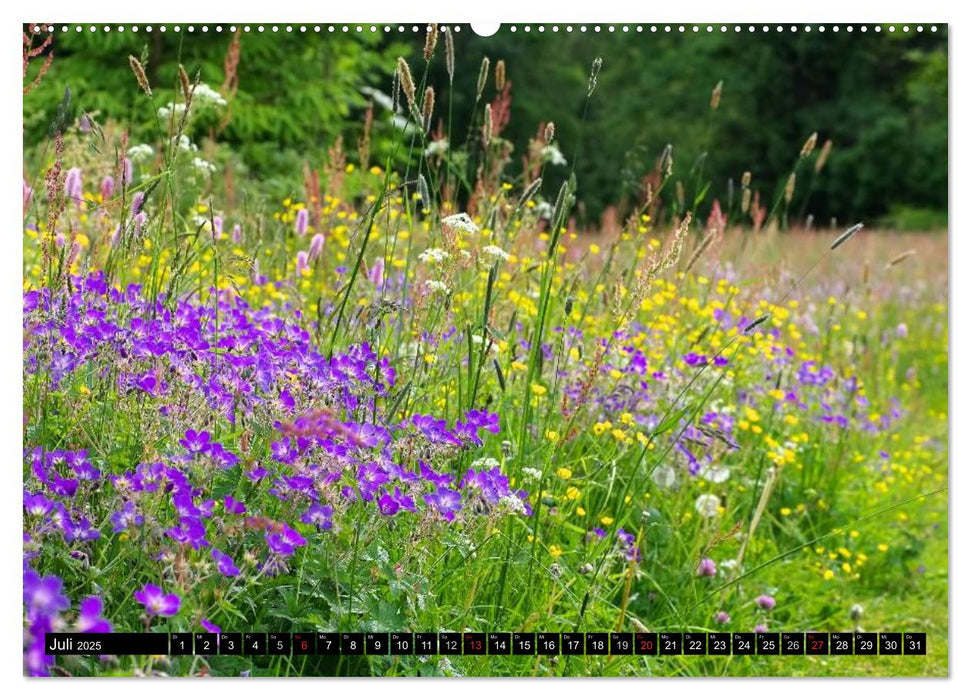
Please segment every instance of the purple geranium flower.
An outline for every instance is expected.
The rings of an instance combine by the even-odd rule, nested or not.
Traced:
[[[25,490],[23,500],[23,507],[29,515],[40,516],[46,515],[52,508],[54,504],[41,493],[31,494]]]
[[[109,633],[113,631],[111,623],[101,617],[103,606],[101,599],[96,596],[90,596],[82,601],[79,607],[79,617],[77,623],[77,631],[91,633]]]
[[[333,527],[331,517],[333,513],[333,508],[329,506],[315,503],[310,506],[301,516],[301,522],[315,525],[318,529],[325,530],[329,530]]]
[[[389,517],[395,515],[398,511],[403,509],[414,512],[416,509],[413,499],[409,496],[402,493],[399,487],[395,487],[393,495],[383,491],[378,500],[378,506],[381,513]]]
[[[457,491],[441,486],[435,492],[425,495],[424,499],[428,505],[436,508],[446,521],[452,521],[455,516],[455,512],[461,509],[461,494]]]
[[[184,446],[192,454],[201,454],[207,452],[211,447],[211,435],[206,431],[197,432],[191,429],[186,431],[184,440],[180,440],[180,444]]]
[[[707,364],[708,359],[705,355],[701,355],[694,353],[688,353],[683,356],[682,359],[688,366],[694,367]]]
[[[136,511],[133,501],[126,501],[122,509],[112,515],[110,519],[113,525],[113,533],[119,533],[131,527],[141,526],[144,520],[143,516]]]
[[[99,530],[93,526],[87,518],[82,516],[76,521],[72,519],[69,515],[61,526],[64,539],[68,542],[77,541],[89,541],[99,539],[101,534]]]
[[[219,634],[222,632],[221,627],[213,623],[206,618],[202,618],[200,622],[201,626],[210,633]]]
[[[146,584],[142,589],[134,593],[135,600],[143,605],[149,615],[172,616],[176,614],[179,610],[181,602],[179,596],[172,594],[165,594],[161,588],[153,584]]]
[[[28,608],[28,616],[32,618],[36,616],[53,617],[70,606],[70,601],[62,592],[63,583],[61,579],[54,575],[42,577],[31,568],[26,568],[24,575],[23,584],[24,590],[23,594],[24,602]]]
[[[279,554],[283,556],[288,556],[293,554],[297,546],[302,546],[306,544],[306,540],[296,531],[288,527],[284,526],[283,531],[267,533],[265,538],[270,551],[275,554]]]
[[[224,506],[227,514],[240,515],[246,513],[246,508],[244,504],[238,501],[231,496],[226,496],[224,500]]]
[[[227,577],[235,577],[239,575],[240,571],[233,561],[231,557],[217,549],[213,549],[211,553],[214,560],[220,573]]]

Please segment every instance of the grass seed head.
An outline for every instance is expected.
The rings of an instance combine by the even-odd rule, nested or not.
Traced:
[[[860,222],[851,227],[834,240],[830,247],[831,250],[834,250],[846,242],[851,237],[864,227],[864,223]]]
[[[588,98],[592,95],[596,88],[599,73],[602,67],[603,61],[602,57],[597,57],[592,61],[591,69],[588,81]]]
[[[483,93],[486,83],[489,71],[490,61],[488,56],[484,56],[480,66],[480,70],[477,82],[476,96],[476,100],[480,99]]]
[[[517,207],[520,208],[524,206],[528,201],[530,201],[539,189],[542,184],[542,178],[537,178],[525,189],[518,203]]]
[[[192,87],[191,82],[183,65],[179,64],[178,70],[180,83],[182,89],[184,102],[189,103],[191,100]]]
[[[555,123],[551,121],[546,124],[544,136],[544,139],[547,145],[552,145],[553,140],[555,135]]]
[[[437,23],[431,23],[427,29],[425,46],[424,47],[423,56],[426,62],[429,62],[433,56],[436,47],[439,31]]]
[[[787,205],[791,203],[794,194],[796,183],[796,173],[793,171],[790,175],[787,181],[784,192],[784,200]]]
[[[422,112],[423,128],[427,132],[431,125],[432,116],[434,109],[435,97],[435,93],[433,88],[430,86],[426,88],[422,104]]]
[[[899,264],[905,260],[915,255],[917,251],[914,249],[910,249],[899,254],[893,258],[887,263],[886,268],[890,268]]]
[[[662,177],[670,177],[673,171],[673,148],[671,144],[667,144],[660,155],[658,169]]]
[[[152,96],[152,91],[144,68],[139,59],[132,55],[129,55],[129,62],[138,83],[141,88],[148,96]]]
[[[423,174],[419,174],[418,179],[418,190],[422,209],[427,211],[431,205],[431,201],[427,182]]]
[[[491,104],[486,104],[484,109],[483,128],[483,141],[486,146],[491,142],[493,134],[493,121]]]
[[[683,249],[684,243],[688,229],[692,220],[692,212],[687,212],[677,228],[671,243],[665,253],[661,266],[662,269],[669,269],[675,266],[680,259]]]
[[[763,324],[771,318],[771,314],[763,314],[748,324],[743,328],[743,334],[748,334],[755,329]]]
[[[403,57],[399,57],[397,63],[400,86],[406,97],[410,109],[413,110],[415,105],[415,87],[410,69],[407,63]]]
[[[825,165],[829,157],[833,147],[833,143],[831,139],[824,142],[824,143],[814,165],[814,169],[817,174],[820,172]]]
[[[450,85],[454,79],[455,65],[455,56],[454,39],[452,31],[450,27],[447,26],[445,36],[445,50],[446,70],[449,76]]]
[[[717,110],[721,100],[723,85],[723,81],[719,81],[712,91],[711,99],[710,104],[712,110]]]
[[[808,157],[815,150],[817,139],[817,132],[813,132],[804,143],[800,153],[800,158]]]

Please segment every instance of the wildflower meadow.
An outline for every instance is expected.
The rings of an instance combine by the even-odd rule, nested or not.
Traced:
[[[948,674],[948,348],[946,231],[903,232],[849,213],[811,216],[842,144],[820,127],[785,141],[788,169],[769,181],[754,151],[749,169],[716,179],[717,138],[701,154],[658,142],[605,217],[590,215],[583,166],[601,155],[558,132],[561,118],[591,131],[619,97],[605,81],[622,56],[605,36],[565,67],[582,87],[557,101],[525,140],[507,140],[528,59],[470,45],[469,32],[435,24],[355,48],[368,66],[353,109],[332,108],[341,133],[315,143],[322,155],[273,161],[271,148],[251,164],[223,136],[257,104],[236,99],[247,64],[280,37],[223,29],[220,61],[161,63],[154,52],[179,48],[129,31],[110,58],[125,78],[101,104],[97,71],[50,99],[45,89],[80,58],[58,52],[60,33],[24,29],[23,298],[23,671],[31,676],[923,676]],[[810,632],[926,632],[927,655],[866,656],[422,655],[261,655],[51,656],[43,649],[46,632]],[[710,74],[690,99],[701,124],[715,123],[734,99],[732,83]],[[278,108],[306,110],[281,92]]]

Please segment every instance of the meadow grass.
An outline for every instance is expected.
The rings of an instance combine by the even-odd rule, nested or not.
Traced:
[[[539,187],[556,133],[550,126],[519,177],[488,109],[444,148],[421,125],[400,133],[383,164],[363,168],[339,146],[283,203],[231,195],[187,134],[193,105],[159,118],[158,140],[134,151],[118,129],[67,127],[29,166],[24,199],[24,441],[25,673],[81,675],[945,675],[947,671],[947,384],[946,237],[861,231],[831,250],[841,231],[784,231],[789,194],[766,217],[735,205],[724,218],[667,214],[669,150],[659,158],[653,188],[613,235],[592,237],[576,229],[571,211],[582,186],[574,176]],[[47,629],[125,631],[705,631],[927,631],[927,657],[297,657],[45,658],[36,647]],[[424,70],[397,72],[402,114],[414,124],[429,124]],[[159,112],[161,89],[142,86],[147,108]],[[177,93],[191,104],[194,87],[186,80]],[[795,163],[818,157],[807,143]],[[586,100],[597,97],[595,66]],[[459,166],[458,150],[480,166]]]

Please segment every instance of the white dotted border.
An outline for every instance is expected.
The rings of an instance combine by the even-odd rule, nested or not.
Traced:
[[[710,25],[686,24],[640,25],[502,25],[499,31],[515,33],[521,30],[526,33],[562,32],[627,33],[724,33],[753,33],[814,32],[870,32],[909,33],[913,30],[921,34],[926,29],[933,33],[938,31],[938,25],[802,25]],[[196,32],[207,33],[211,30],[218,33],[228,30],[231,34],[240,29],[243,33],[305,33],[309,32],[320,33],[400,33],[421,31],[421,25],[379,25],[375,24],[341,25],[262,25],[171,25],[81,25],[31,24],[31,29],[35,34],[46,33],[91,32],[159,32],[164,33],[170,31],[178,33],[184,30],[191,34]],[[454,25],[452,31],[459,33],[464,29],[461,25]],[[445,32],[446,26],[442,25],[440,31]],[[430,25],[425,25],[425,31],[430,30]]]

